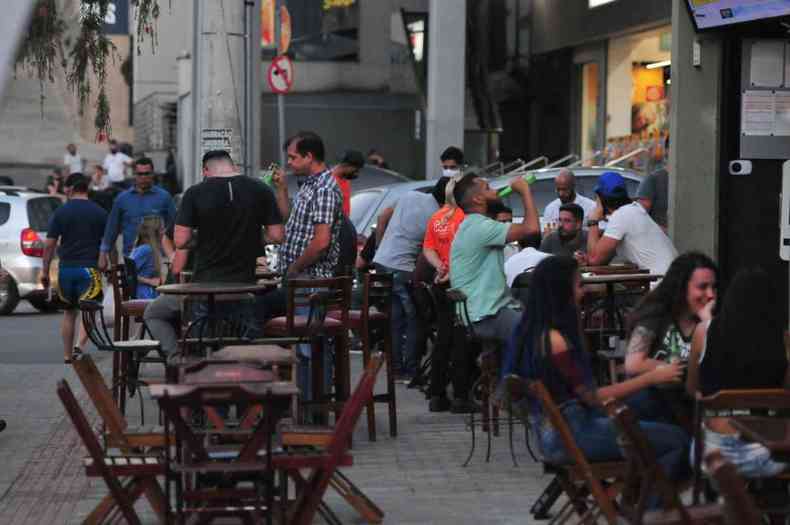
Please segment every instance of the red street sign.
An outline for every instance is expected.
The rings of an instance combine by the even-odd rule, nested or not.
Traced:
[[[275,57],[267,71],[267,81],[272,91],[277,94],[284,94],[289,92],[293,84],[294,74],[294,66],[289,57],[283,55]]]

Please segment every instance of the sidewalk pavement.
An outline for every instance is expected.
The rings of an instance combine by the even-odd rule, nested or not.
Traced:
[[[499,437],[493,438],[491,461],[485,462],[485,435],[478,429],[477,449],[468,467],[462,467],[470,449],[471,437],[463,416],[446,413],[429,413],[423,394],[397,385],[399,434],[397,438],[389,437],[385,405],[377,405],[376,413],[378,441],[369,443],[364,412],[357,426],[353,448],[354,466],[343,471],[385,512],[384,523],[404,525],[453,524],[516,524],[533,523],[529,509],[549,480],[526,452],[522,427],[516,427],[514,440],[519,467],[514,467],[509,452],[506,425]],[[50,422],[43,439],[37,439],[33,445],[21,444],[17,450],[28,451],[27,457],[12,459],[20,464],[16,478],[1,486],[5,491],[0,498],[0,523],[12,525],[49,523],[56,524],[80,523],[107,492],[101,479],[86,479],[80,462],[85,452],[65,413],[59,409],[59,416]],[[325,500],[344,524],[364,523],[351,507],[329,488]],[[67,370],[66,377],[90,419],[96,422],[96,416],[73,371]],[[157,523],[144,498],[136,506],[145,524]],[[43,394],[59,405],[53,382],[42,385]],[[361,367],[361,356],[354,354],[351,359],[355,379]],[[95,355],[106,375],[109,365],[108,357]],[[7,466],[13,455],[4,453],[0,458]],[[148,421],[156,412],[146,409]],[[134,399],[129,409],[139,410]],[[133,413],[129,419],[134,423],[136,417]]]

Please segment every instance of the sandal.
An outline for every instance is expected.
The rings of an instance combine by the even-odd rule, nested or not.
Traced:
[[[75,346],[73,349],[72,353],[72,357],[75,357],[83,354],[83,353],[82,349],[78,346]]]

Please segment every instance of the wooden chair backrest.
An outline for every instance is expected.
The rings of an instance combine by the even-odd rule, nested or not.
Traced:
[[[128,423],[113,400],[112,393],[106,384],[92,357],[87,354],[77,355],[73,360],[73,367],[79,379],[91,400],[110,435],[115,439],[122,443],[126,442],[124,434],[128,427]]]
[[[716,482],[720,493],[724,497],[725,513],[729,523],[743,525],[757,525],[762,523],[762,517],[753,499],[749,494],[743,480],[738,474],[734,466],[725,460],[719,451],[715,451],[706,455],[705,460],[706,466],[711,476]]]
[[[352,278],[345,276],[331,278],[315,279],[289,279],[286,284],[287,296],[286,305],[287,329],[289,333],[293,332],[295,312],[297,307],[311,307],[311,311],[315,306],[316,296],[320,299],[321,307],[326,311],[336,311],[340,313],[339,321],[346,327],[348,323],[348,313],[351,302],[351,294]]]
[[[57,393],[79,436],[93,461],[93,466],[101,475],[129,524],[140,524],[139,519],[132,508],[132,503],[127,496],[118,478],[114,476],[105,462],[104,452],[85,415],[78,403],[66,380],[60,380],[57,385]]]
[[[391,316],[393,278],[392,274],[386,273],[373,273],[369,272],[364,274],[363,289],[363,302],[362,311],[363,322],[367,322],[371,307],[375,307],[389,319]]]
[[[553,428],[559,435],[562,442],[578,473],[582,476],[608,523],[612,525],[617,524],[617,512],[612,502],[607,495],[600,481],[593,473],[590,464],[579,447],[559,408],[554,401],[542,381],[530,381],[528,385],[529,392],[540,402],[543,411]]]
[[[694,480],[693,499],[695,504],[699,503],[702,485],[702,471],[701,467],[704,445],[704,427],[705,411],[748,410],[754,409],[761,410],[773,410],[790,409],[790,389],[778,388],[768,389],[740,389],[722,390],[704,398],[699,392],[696,397],[694,428]]]
[[[682,523],[686,525],[692,525],[691,517],[681,502],[677,489],[673,484],[658,462],[655,452],[644,431],[639,425],[636,417],[631,409],[615,400],[610,400],[605,406],[608,415],[613,421],[618,434],[618,443],[626,459],[629,463],[629,473],[633,476],[627,483],[640,483],[639,498],[634,509],[637,521],[640,521],[646,509],[647,497],[657,489],[661,495],[666,508],[676,510]]]

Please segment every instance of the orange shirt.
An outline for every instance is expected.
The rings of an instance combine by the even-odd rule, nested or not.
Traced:
[[[342,178],[342,177],[335,175],[335,179],[341,191],[343,198],[343,211],[347,218],[350,214],[350,202],[351,184],[350,180]]]
[[[445,206],[433,214],[428,222],[424,239],[423,247],[432,249],[436,251],[442,263],[449,267],[449,257],[452,242],[461,223],[465,217],[464,211],[457,207],[452,213],[448,213],[449,207]]]

